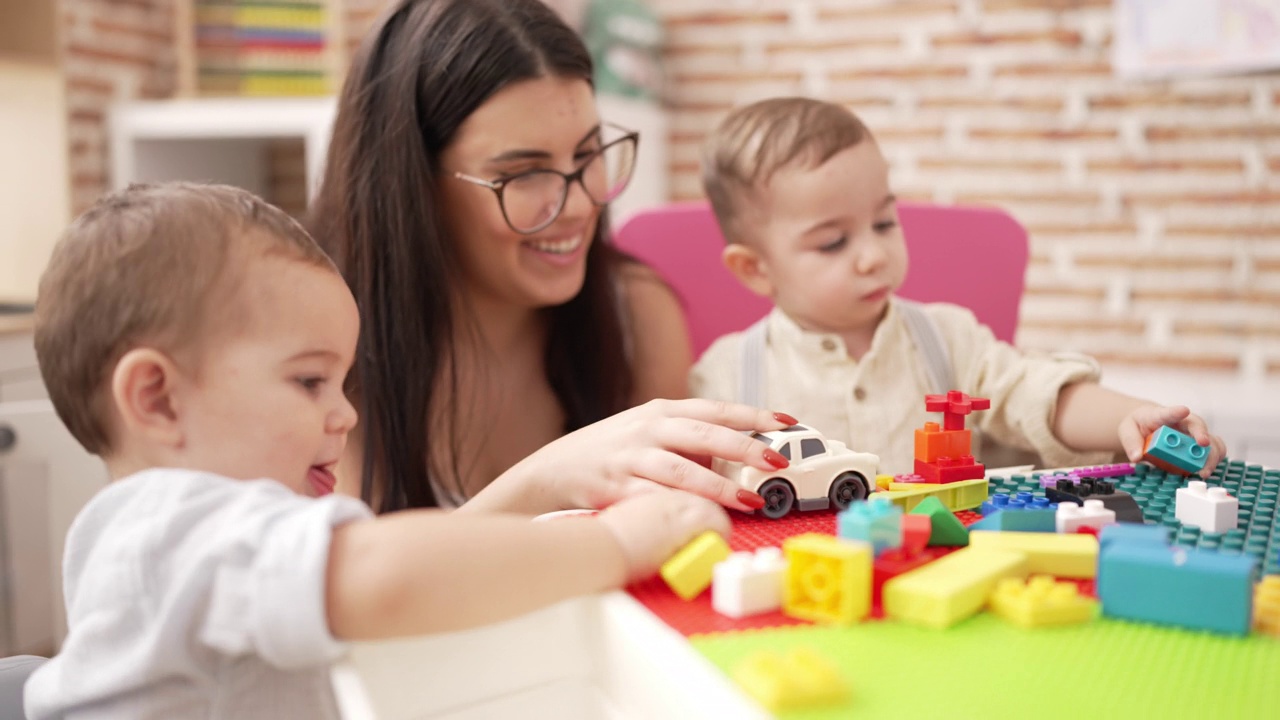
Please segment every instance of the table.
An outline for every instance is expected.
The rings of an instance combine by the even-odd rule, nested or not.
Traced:
[[[366,706],[344,710],[347,718],[400,717],[480,718],[493,716],[613,718],[755,718],[768,716],[727,683],[725,672],[750,651],[808,645],[833,658],[853,685],[853,699],[848,706],[783,714],[783,718],[991,718],[1023,717],[1158,718],[1274,717],[1280,708],[1280,639],[1255,635],[1235,638],[1100,618],[1084,625],[1023,631],[985,613],[942,632],[873,619],[848,628],[818,627],[774,613],[738,621],[713,613],[708,592],[688,603],[680,601],[657,579],[630,588],[630,594],[579,600],[515,621],[507,629],[490,629],[440,645],[429,639],[359,645],[337,675],[345,698],[365,693]],[[777,544],[781,538],[804,532],[835,532],[834,512],[794,513],[779,521],[737,515],[731,545],[736,551]],[[1242,518],[1248,501],[1251,528],[1264,494],[1280,488],[1280,474],[1225,463],[1212,480],[1241,492]],[[1159,473],[1122,480],[1154,519],[1163,487],[1184,481]],[[417,714],[397,714],[391,705],[374,706],[373,696],[386,697],[433,696],[436,704],[418,704]],[[1280,553],[1280,518],[1273,509],[1267,525],[1269,557]],[[502,662],[529,663],[516,683],[513,669],[482,661],[488,652],[507,653]],[[468,692],[453,693],[457,658],[470,666]],[[1187,546],[1225,542],[1178,529],[1177,541]],[[1032,477],[992,479],[998,489],[1030,488]],[[451,674],[437,684],[420,675],[426,662]],[[1251,501],[1241,489],[1254,474],[1260,479]],[[961,512],[967,525],[979,515]],[[1174,512],[1167,503],[1158,520]]]

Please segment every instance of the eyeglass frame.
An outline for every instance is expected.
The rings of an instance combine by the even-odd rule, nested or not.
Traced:
[[[489,189],[494,192],[505,221],[509,228],[518,234],[527,235],[535,234],[545,229],[555,222],[562,213],[567,201],[571,185],[576,181],[582,188],[585,194],[595,207],[602,207],[614,199],[598,203],[587,188],[584,180],[585,168],[609,149],[623,142],[631,142],[633,146],[633,155],[632,166],[622,190],[629,186],[635,170],[635,160],[638,156],[639,131],[627,129],[612,123],[606,123],[609,127],[623,131],[623,135],[606,143],[587,157],[577,169],[571,173],[565,173],[553,168],[535,168],[491,181],[457,171],[453,172],[453,177]],[[564,181],[564,189],[556,210],[545,222],[533,229],[521,230],[514,225],[508,216],[504,196],[504,191],[507,184],[518,179],[536,173],[559,175]]]

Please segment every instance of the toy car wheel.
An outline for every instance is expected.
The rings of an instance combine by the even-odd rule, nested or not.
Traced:
[[[854,472],[845,472],[836,477],[830,486],[829,493],[829,498],[832,508],[838,510],[844,510],[854,501],[866,500],[869,493],[869,487],[866,480],[861,474]]]
[[[759,510],[764,516],[773,519],[778,519],[788,514],[795,502],[795,494],[790,484],[783,479],[775,478],[762,483],[757,493],[765,500],[765,506]]]

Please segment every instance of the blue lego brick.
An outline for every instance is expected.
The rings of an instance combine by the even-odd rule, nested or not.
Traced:
[[[901,547],[902,538],[901,523],[902,509],[885,498],[873,498],[866,502],[854,503],[837,515],[838,537],[865,541],[872,544],[874,554],[878,555],[886,550]]]
[[[1030,492],[1023,491],[1011,496],[1004,493],[998,493],[993,495],[980,506],[980,512],[984,516],[996,511],[1007,510],[1037,509],[1056,509],[1058,503],[1051,503],[1047,497],[1037,496]]]
[[[1148,542],[1111,542],[1100,556],[1097,583],[1097,593],[1105,616],[1243,636],[1249,632],[1252,608],[1252,588],[1257,562],[1251,557],[1193,550],[1175,546],[1164,547]]]
[[[1112,524],[1103,527],[1099,534],[1100,553],[1113,543],[1153,544],[1159,547],[1166,547],[1170,544],[1171,536],[1169,528],[1156,525],[1118,524]]]
[[[1191,474],[1199,473],[1203,469],[1208,457],[1209,448],[1198,445],[1192,437],[1168,426],[1161,426],[1150,438],[1145,451],[1144,457],[1165,463]]]

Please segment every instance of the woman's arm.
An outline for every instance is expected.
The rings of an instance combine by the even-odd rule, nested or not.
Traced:
[[[628,313],[627,329],[630,333],[634,379],[632,405],[638,405],[656,398],[679,399],[688,397],[688,374],[692,365],[692,352],[683,308],[674,292],[650,267],[637,263],[628,263],[621,272],[623,296]]]

